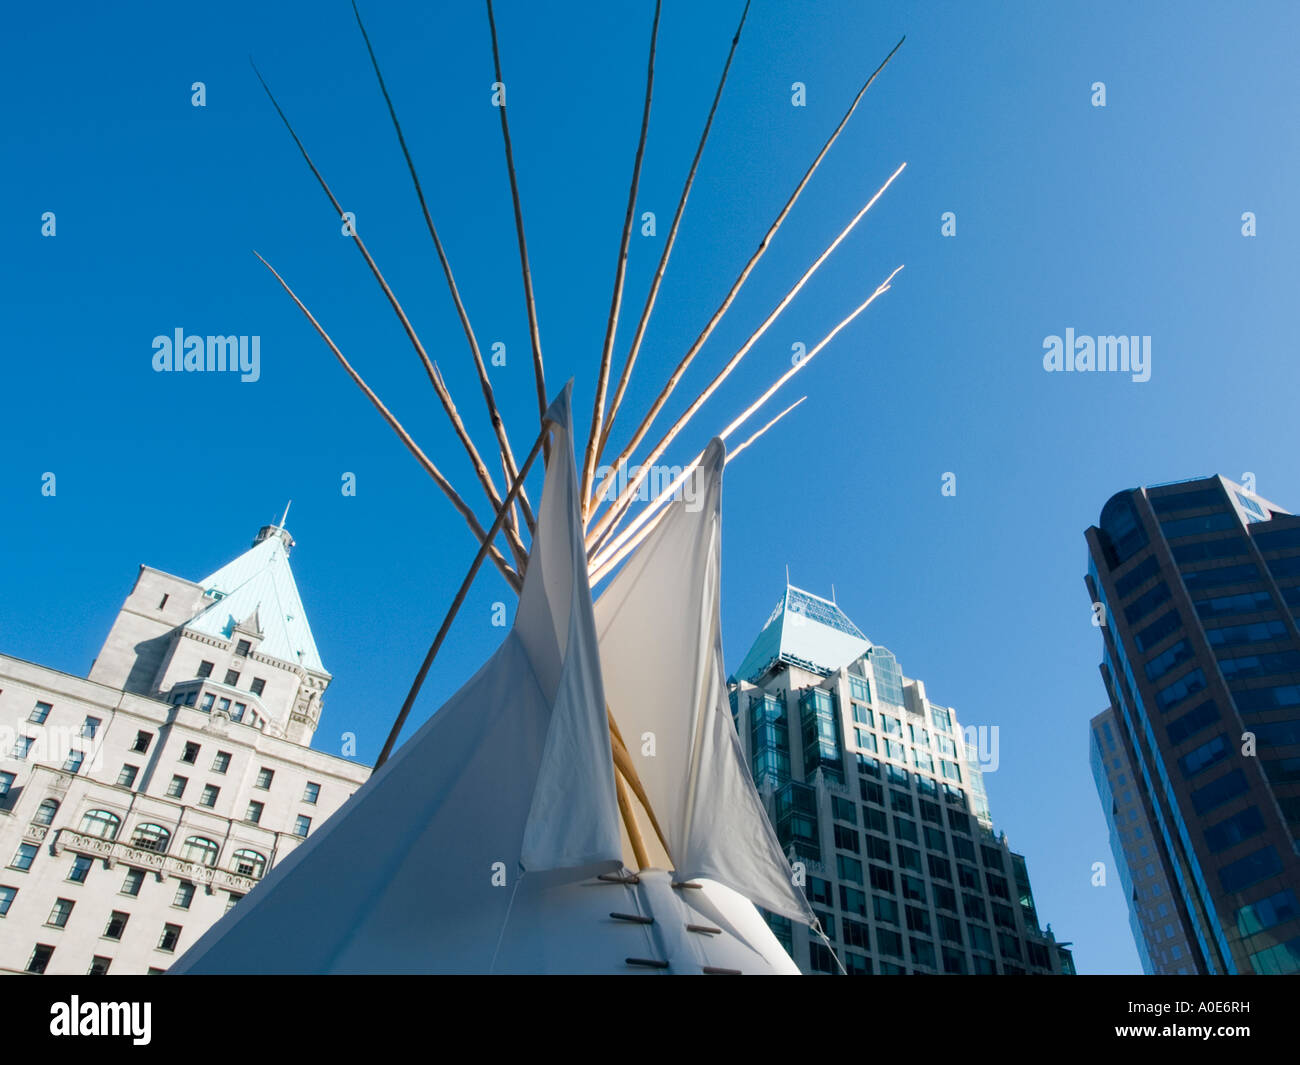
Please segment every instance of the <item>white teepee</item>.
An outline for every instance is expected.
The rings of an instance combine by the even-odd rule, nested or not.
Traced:
[[[680,501],[602,598],[600,646],[588,583],[567,389],[547,413],[555,441],[515,624],[496,653],[338,812],[192,947],[171,971],[183,973],[391,972],[797,972],[749,899],[801,920],[809,916],[747,774],[725,703],[718,635],[717,571],[721,444],[714,444],[703,468],[703,506],[694,514]],[[652,757],[637,756],[647,795],[662,817],[669,847],[683,856],[675,870],[621,871],[633,865],[620,827],[601,665],[621,678],[613,697],[620,731],[638,737],[652,725],[661,745]],[[629,659],[639,641],[643,659]]]
[[[517,463],[481,352],[360,13],[355,14],[476,369],[507,490],[502,494],[439,372],[366,244],[266,84],[266,92],[407,334],[495,516],[490,529],[364,379],[284,278],[262,259],[343,367],[470,527],[480,549],[407,697],[369,782],[182,957],[174,972],[797,972],[755,907],[807,923],[813,921],[753,786],[727,706],[719,621],[721,475],[723,467],[802,402],[796,401],[727,453],[722,443],[890,287],[901,266],[720,432],[676,480],[645,505],[645,479],[699,411],[902,172],[901,164],[808,268],[656,443],[648,434],[870,88],[902,43],[867,78],[690,348],[681,358],[612,463],[603,464],[749,10],[745,3],[635,331],[615,386],[613,357],[650,112],[662,0],[655,0],[644,107],[586,445],[578,466],[568,388],[550,407],[505,96],[497,106],[511,191],[542,434],[524,463]],[[488,558],[520,598],[514,627],[483,668],[386,762],[421,685],[480,564]],[[524,483],[550,432],[543,497],[535,516]],[[495,82],[505,84],[492,0],[486,0]],[[670,502],[688,477],[697,491]],[[593,606],[591,584],[610,581]]]

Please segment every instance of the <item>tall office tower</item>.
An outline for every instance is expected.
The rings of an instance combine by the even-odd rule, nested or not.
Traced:
[[[1121,739],[1122,726],[1113,707],[1094,717],[1091,723],[1091,766],[1107,822],[1120,885],[1129,904],[1130,924],[1145,973],[1182,976],[1196,971],[1187,934],[1175,910],[1174,887],[1165,864],[1159,860],[1155,838],[1156,830],[1149,817],[1134,770]],[[1105,885],[1114,885],[1108,873]]]
[[[1107,770],[1102,802],[1111,811],[1116,788],[1131,801],[1123,825],[1116,824],[1117,859],[1133,879],[1125,885],[1143,955],[1155,959],[1169,942],[1189,949],[1189,971],[1218,974],[1300,972],[1300,859],[1296,847],[1300,814],[1300,518],[1220,476],[1123,491],[1105,503],[1098,525],[1086,531],[1090,560],[1086,582],[1103,642],[1102,676],[1110,701],[1110,716],[1093,721],[1094,766],[1099,756]],[[1115,736],[1113,748],[1095,737],[1098,722]]]
[[[161,972],[346,800],[370,776],[368,767],[309,748],[330,676],[321,661],[287,560],[293,541],[282,527],[266,526],[247,552],[198,583],[143,566],[86,680],[0,654],[0,863],[0,961],[0,972],[83,974]]]
[[[958,973],[1071,973],[1074,969],[1068,947],[1040,928],[1024,859],[993,831],[980,765],[996,766],[996,732],[962,729],[952,709],[928,701],[922,681],[905,678],[891,652],[871,643],[835,603],[789,586],[730,682],[731,704],[741,742],[770,815],[830,943],[849,974]],[[803,972],[837,973],[836,959],[816,934],[772,915],[769,922]]]

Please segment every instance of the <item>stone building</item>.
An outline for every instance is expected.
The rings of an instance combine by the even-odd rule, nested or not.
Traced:
[[[310,748],[330,675],[320,659],[287,558],[294,541],[282,526],[265,526],[246,552],[198,583],[143,565],[86,679],[0,654],[0,863],[0,971],[61,974],[161,972],[348,798],[369,776],[369,767]]]

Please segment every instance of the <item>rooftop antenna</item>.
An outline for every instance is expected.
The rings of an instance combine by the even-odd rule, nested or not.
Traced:
[[[834,584],[832,582],[832,600],[833,604],[837,605],[836,595],[835,588]]]
[[[284,512],[277,527],[279,531],[283,531],[285,526],[285,521],[287,520],[287,516],[293,500],[289,500],[287,504]]]
[[[786,575],[786,584],[788,588],[790,584],[789,575],[789,567],[787,562],[785,567]]]

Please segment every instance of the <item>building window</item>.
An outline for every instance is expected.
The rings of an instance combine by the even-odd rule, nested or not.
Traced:
[[[320,784],[310,782],[306,784],[302,802],[310,804],[316,804],[318,800],[320,792]],[[849,810],[853,811],[853,819],[856,823],[856,809],[851,802],[846,804]]]
[[[264,809],[264,804],[257,801],[250,801],[246,815],[246,820],[255,824],[259,823]]]
[[[252,694],[260,697],[262,695],[265,688],[265,680],[262,678],[254,678],[250,686],[250,690]]]
[[[52,823],[60,805],[57,800],[47,799],[41,802],[32,821],[34,825],[48,826]]]
[[[845,913],[854,914],[864,917],[867,915],[866,902],[866,896],[864,892],[841,885],[839,891],[841,908]]]
[[[108,973],[112,959],[101,956],[94,956],[90,967],[87,972],[87,975],[104,975]]]
[[[892,847],[889,841],[868,833],[867,838],[867,856],[872,859],[887,862],[892,862]],[[883,824],[879,830],[884,831]]]
[[[835,974],[837,970],[830,950],[822,943],[810,943],[810,968],[815,972],[827,974]]]
[[[181,926],[173,924],[167,923],[164,927],[157,949],[166,952],[171,953],[175,951],[178,942],[182,931]]]
[[[53,945],[36,944],[27,964],[26,972],[34,974],[41,974],[45,972],[54,951]]]
[[[188,764],[195,764],[200,749],[200,745],[193,742],[187,742],[184,746],[183,752],[180,760]]]
[[[11,772],[0,772],[0,800],[8,795],[17,777]]]
[[[138,731],[132,747],[132,751],[138,753],[147,753],[152,737],[151,733],[144,731]]]
[[[232,892],[228,892],[228,898],[224,912],[228,912],[239,901],[244,897],[243,894]]]
[[[214,667],[214,663],[204,660],[199,665],[196,676],[200,678],[206,678],[210,676]]]
[[[84,854],[75,856],[67,878],[70,882],[83,883],[87,880],[88,873],[92,865],[92,859]]]
[[[117,781],[118,786],[133,789],[138,772],[138,767],[128,764],[124,764],[119,774]]]
[[[264,875],[266,864],[266,857],[255,850],[247,849],[240,849],[234,853],[232,861],[233,870],[239,875],[245,876],[257,879]]]
[[[98,838],[111,840],[115,839],[121,822],[119,816],[107,811],[96,809],[89,811],[83,815],[79,829],[80,833]]]
[[[91,738],[95,738],[102,723],[102,719],[88,715],[84,720],[81,732],[81,737]]]
[[[236,687],[239,681],[240,673],[234,670],[228,670],[225,675],[224,683],[228,686],[232,687]]]
[[[235,650],[235,655],[241,657],[247,657],[251,649],[251,643],[247,640],[239,640]]]
[[[231,754],[228,752],[219,751],[214,758],[212,766],[212,772],[219,774],[225,774],[229,767],[231,760]]]
[[[35,741],[33,737],[24,736],[20,736],[16,738],[12,753],[12,757],[19,760],[25,760]]]
[[[212,867],[216,865],[220,849],[217,843],[207,838],[196,836],[191,836],[186,841],[180,854],[181,859],[185,861],[198,862],[206,866]]]
[[[235,722],[242,722],[247,708],[245,703],[239,702],[235,702],[234,707],[230,714],[231,720]]]
[[[0,885],[0,918],[6,916],[17,893],[17,889],[9,886]]]
[[[211,808],[214,807],[218,798],[220,789],[216,786],[212,785],[205,785],[201,794],[199,801],[200,806]]]
[[[179,881],[177,891],[173,901],[173,906],[183,909],[189,910],[195,894],[195,885],[189,881],[183,880]]]
[[[132,847],[158,853],[164,853],[167,849],[171,833],[165,828],[159,825],[151,823],[137,825],[131,843]]]
[[[104,938],[120,940],[128,923],[130,915],[122,911],[112,911],[104,933]]]
[[[266,790],[270,788],[274,775],[274,770],[264,767],[259,770],[256,780],[255,786],[260,789]]]
[[[41,702],[37,702],[28,719],[31,723],[41,724],[45,722],[52,708],[52,704]]]
[[[124,881],[121,893],[130,896],[138,896],[145,877],[144,871],[137,869],[128,869]]]
[[[84,761],[85,755],[84,751],[74,749],[69,751],[67,758],[62,767],[65,772],[76,774],[79,770]]]
[[[204,694],[203,700],[200,709],[204,712],[210,713],[213,708],[215,698],[214,694],[209,692]]]
[[[53,907],[45,923],[49,926],[63,929],[66,925],[74,906],[74,900],[58,898]]]
[[[178,775],[173,775],[166,794],[170,797],[178,798],[182,797],[189,779]]]
[[[903,959],[903,942],[901,934],[885,929],[877,929],[877,941],[879,953],[889,957]]]

